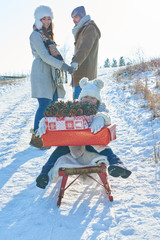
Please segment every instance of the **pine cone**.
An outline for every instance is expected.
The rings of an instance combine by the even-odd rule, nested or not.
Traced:
[[[79,109],[76,111],[77,115],[78,116],[84,115],[83,114],[83,110],[81,109]]]
[[[69,115],[69,116],[73,116],[71,117],[76,116],[77,112],[75,109],[71,109]]]
[[[86,102],[79,102],[74,100],[73,102],[71,101],[64,102],[62,101],[56,102],[52,102],[46,109],[44,115],[47,117],[60,117],[73,116],[90,115],[95,115],[97,111],[97,107],[96,106]]]

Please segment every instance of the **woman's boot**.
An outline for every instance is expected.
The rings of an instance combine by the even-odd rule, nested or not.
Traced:
[[[31,128],[32,137],[31,138],[30,145],[38,148],[43,150],[51,148],[49,147],[43,147],[43,142],[41,137],[37,136],[36,135],[37,131],[34,132],[33,128],[32,130]]]

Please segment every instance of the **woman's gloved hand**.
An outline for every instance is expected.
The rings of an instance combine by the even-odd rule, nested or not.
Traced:
[[[76,71],[74,67],[67,65],[69,64],[63,63],[62,68],[61,66],[61,70],[69,72],[69,74],[71,74],[75,72]]]
[[[101,130],[104,126],[104,119],[101,117],[97,117],[95,118],[94,118],[93,122],[91,124],[90,129],[91,127],[91,132],[95,133],[94,134]]]

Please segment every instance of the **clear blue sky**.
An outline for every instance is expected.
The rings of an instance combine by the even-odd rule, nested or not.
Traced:
[[[1,31],[0,44],[1,48],[0,53],[0,73],[26,72],[30,70],[33,58],[31,52],[29,42],[29,35],[31,34],[34,21],[34,17],[33,16],[35,8],[40,5],[47,5],[51,7],[54,13],[55,37],[58,44],[63,47],[65,43],[70,50],[67,61],[70,62],[73,51],[73,44],[74,40],[72,34],[73,23],[70,14],[73,9],[78,6],[83,5],[85,6],[87,12],[100,28],[102,36],[100,40],[99,59],[99,65],[103,65],[106,58],[112,59],[116,58],[118,61],[121,56],[132,58],[136,57],[136,53],[138,49],[142,49],[146,58],[159,57],[160,55],[160,15],[159,0],[5,0],[0,0],[0,9]]]

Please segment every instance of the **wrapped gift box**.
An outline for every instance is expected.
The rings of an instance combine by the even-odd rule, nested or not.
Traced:
[[[116,138],[116,125],[111,125],[100,129],[102,130],[95,134],[91,133],[91,129],[90,128],[81,130],[69,130],[51,131],[48,129],[47,129],[45,134],[43,136],[42,134],[43,145],[44,147],[51,146],[65,146],[84,145],[106,145],[110,143],[108,142],[115,140]]]
[[[67,117],[45,117],[45,122],[47,130],[51,131],[68,130],[80,130],[89,128],[91,122],[92,122],[94,115],[89,115],[91,116],[82,115],[84,116]]]

